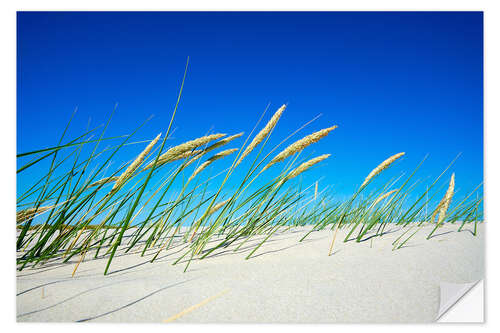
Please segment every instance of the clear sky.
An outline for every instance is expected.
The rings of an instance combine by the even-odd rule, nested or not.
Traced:
[[[270,147],[319,114],[323,115],[293,138],[297,139],[316,130],[337,124],[339,128],[305,152],[304,157],[331,152],[331,158],[309,172],[306,179],[311,181],[323,175],[322,186],[331,185],[341,196],[351,193],[374,167],[387,157],[401,151],[407,152],[404,160],[397,164],[392,175],[411,170],[428,153],[429,157],[419,173],[420,177],[436,177],[459,152],[463,153],[454,166],[457,188],[464,192],[472,190],[483,179],[483,16],[481,12],[361,13],[338,12],[308,13],[202,13],[46,13],[18,13],[17,76],[17,153],[56,145],[60,135],[75,108],[79,110],[66,137],[73,138],[84,132],[90,117],[93,125],[103,124],[117,102],[118,107],[107,135],[127,134],[151,115],[156,116],[137,133],[136,140],[152,139],[160,132],[166,133],[188,55],[190,63],[182,98],[174,125],[174,144],[205,135],[209,131],[233,134],[241,131],[250,132],[268,103],[270,108],[263,122],[283,103],[289,103],[271,139]],[[118,164],[134,157],[144,146],[126,148],[116,159]],[[31,171],[22,175],[27,183],[37,174]]]

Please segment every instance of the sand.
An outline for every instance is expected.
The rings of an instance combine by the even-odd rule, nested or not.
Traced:
[[[277,234],[261,247],[249,261],[244,259],[261,238],[251,239],[235,252],[234,247],[222,249],[202,261],[193,261],[184,274],[185,263],[170,265],[182,252],[182,242],[167,252],[163,252],[155,263],[148,263],[153,253],[142,257],[136,253],[116,256],[107,277],[103,275],[106,259],[86,260],[80,266],[74,278],[70,277],[76,260],[66,264],[54,262],[36,269],[25,269],[17,273],[17,322],[154,322],[197,323],[414,323],[435,321],[439,306],[439,282],[464,283],[476,281],[484,277],[484,225],[479,226],[479,235],[474,237],[469,229],[457,233],[458,225],[444,225],[431,240],[424,240],[430,230],[428,225],[400,250],[392,251],[392,243],[402,232],[399,227],[391,227],[388,234],[358,243],[352,242],[342,243],[344,231],[339,231],[333,256],[327,255],[332,232],[328,230],[313,233],[301,243],[297,242],[310,228],[297,228]]]

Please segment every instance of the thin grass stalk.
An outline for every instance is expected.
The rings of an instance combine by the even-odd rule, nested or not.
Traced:
[[[53,168],[57,155],[57,150],[54,154],[49,170],[45,184],[37,200],[37,203],[34,210],[38,210],[40,205],[40,201],[43,197],[47,188],[50,179],[52,174]],[[24,226],[21,233],[18,237],[16,245],[16,249],[18,250],[22,247],[24,238],[32,222],[32,218],[30,218]],[[65,128],[59,140],[58,145],[60,145],[76,112],[76,108],[72,114],[70,119]]]
[[[187,72],[189,61],[189,56],[187,59],[186,66],[183,78],[178,96],[177,102],[172,115],[169,126],[167,130],[166,135],[162,143],[162,146],[155,160],[155,163],[151,171],[149,171],[147,178],[138,195],[134,203],[132,208],[127,215],[125,222],[117,240],[113,246],[113,250],[112,251],[104,272],[104,275],[106,275],[115,253],[118,246],[121,242],[124,233],[128,226],[128,223],[136,206],[138,204],[142,194],[144,192],[145,188],[151,177],[152,173],[155,168],[156,164],[160,158],[160,155],[171,128],[172,123],[175,116],[182,92]]]

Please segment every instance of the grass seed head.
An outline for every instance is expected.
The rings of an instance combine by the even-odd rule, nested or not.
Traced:
[[[202,137],[192,140],[186,142],[171,148],[159,157],[169,160],[181,154],[191,151],[212,141],[221,138],[227,134],[223,134],[219,133],[218,134],[214,134]]]
[[[34,217],[35,217],[35,214],[40,214],[54,207],[55,206],[40,206],[42,207],[38,207],[38,209],[34,208],[30,208],[26,209],[16,212],[16,223],[21,223]]]
[[[314,165],[324,160],[330,156],[330,154],[324,154],[303,163],[293,170],[277,184],[282,185],[284,182],[293,178],[294,178],[308,169]]]
[[[373,206],[375,206],[381,201],[388,197],[397,191],[399,190],[397,189],[390,191],[382,195],[381,195],[374,201]]]
[[[244,133],[245,132],[240,132],[240,133],[230,136],[219,141],[211,145],[204,150],[205,154],[207,152],[209,152],[222,146],[225,145],[230,142],[237,138],[241,137]]]
[[[137,157],[129,166],[118,178],[115,183],[112,189],[112,191],[113,191],[120,187],[133,173],[142,163],[151,150],[161,137],[161,133],[160,132],[155,139],[151,141],[148,145]]]
[[[451,197],[453,196],[454,184],[454,172],[450,180],[450,183],[446,193],[445,194],[435,209],[434,209],[430,222],[433,223],[435,219],[436,215],[440,214],[438,218],[438,224],[440,224],[442,217],[444,220],[444,216],[451,201]],[[444,207],[447,201],[448,201],[448,203],[446,207]],[[440,213],[444,211],[444,214]]]
[[[116,181],[118,178],[118,176],[114,176],[116,177],[107,177],[100,180],[96,181],[92,183],[88,186],[89,188],[92,187],[98,186],[104,184],[105,184]]]
[[[217,211],[230,201],[230,199],[227,199],[227,200],[220,202],[213,206],[210,210],[208,214],[209,216]]]
[[[442,223],[444,221],[446,214],[447,211],[451,202],[454,193],[455,179],[455,174],[453,173],[450,180],[449,186],[446,193],[442,200],[442,202],[441,206],[439,210],[438,225]]]
[[[193,150],[185,152],[176,156],[170,156],[170,158],[164,158],[160,157],[157,162],[156,166],[158,167],[164,164],[191,157],[200,155],[203,151],[198,149]],[[155,161],[151,161],[143,170],[147,170],[153,167]]]
[[[188,157],[193,156],[199,154],[199,151],[196,151],[195,149],[208,143],[214,140],[216,140],[226,135],[226,134],[217,133],[211,135],[205,136],[192,140],[186,142],[176,146],[170,148],[158,158],[156,165],[158,167],[164,164]],[[144,169],[148,169],[153,166],[154,162],[152,162]]]
[[[194,150],[185,152],[174,157],[169,160],[169,162],[173,162],[179,160],[188,158],[196,156],[204,151],[200,150],[202,149],[196,149]]]
[[[252,141],[246,148],[237,162],[236,165],[240,164],[243,159],[257,146],[265,139],[276,125],[278,121],[286,107],[285,103],[279,108],[271,118],[264,128],[256,135]]]
[[[215,161],[233,153],[238,150],[235,148],[231,149],[228,149],[220,152],[216,154],[211,157],[197,168],[190,177],[189,182],[191,180],[198,174],[202,171],[209,165]]]
[[[264,167],[263,171],[265,170],[274,164],[278,163],[300,151],[304,150],[308,146],[319,141],[321,139],[326,136],[332,131],[338,127],[337,125],[327,128],[321,130],[311,134],[297,141],[290,145],[277,155]]]
[[[389,167],[392,163],[401,157],[406,153],[402,152],[401,152],[390,157],[384,161],[374,169],[370,172],[370,173],[365,179],[361,187],[365,186],[368,182],[379,174],[384,170]]]
[[[181,144],[171,148],[161,155],[157,164],[158,165],[160,161],[165,161],[161,164],[175,160],[179,155],[190,152],[197,148],[205,145],[211,141],[219,139],[227,134],[218,133],[216,134],[206,135],[199,138],[182,143]]]

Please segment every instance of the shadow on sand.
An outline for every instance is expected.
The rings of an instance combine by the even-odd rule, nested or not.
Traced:
[[[165,290],[185,283],[189,281],[196,280],[194,279],[189,279],[191,280],[187,280],[173,284],[167,286],[156,290],[142,297],[131,302],[114,309],[98,315],[78,320],[75,322],[84,322],[92,320],[103,317],[108,315],[119,311],[129,307],[150,297],[156,294]]]

